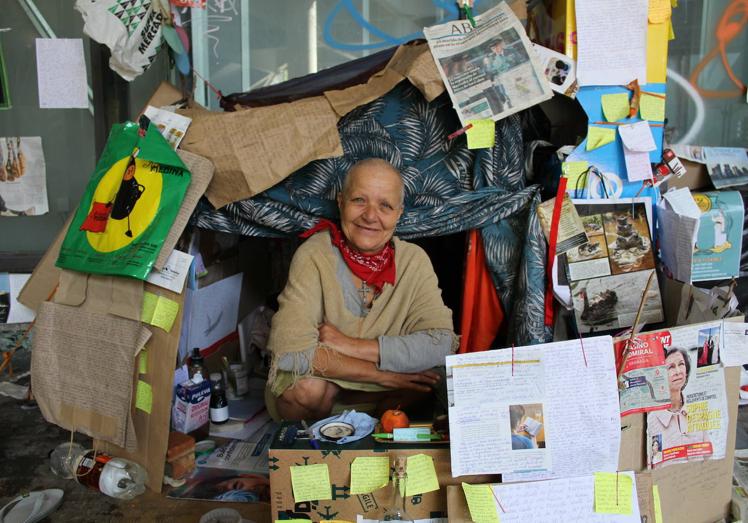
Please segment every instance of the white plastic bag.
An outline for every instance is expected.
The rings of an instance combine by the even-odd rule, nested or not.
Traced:
[[[84,33],[97,42],[107,45],[111,51],[110,67],[127,81],[132,81],[149,67],[156,55],[163,41],[162,26],[168,15],[168,1],[166,11],[159,0],[76,0],[75,8],[84,16]]]

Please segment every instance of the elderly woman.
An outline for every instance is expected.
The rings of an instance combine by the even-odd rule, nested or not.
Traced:
[[[665,356],[671,399],[671,406],[668,410],[649,411],[647,418],[647,432],[651,440],[661,436],[660,451],[665,451],[670,448],[709,441],[707,433],[703,431],[688,432],[688,414],[684,403],[683,390],[688,382],[691,369],[691,362],[688,354],[685,350],[675,347],[666,350]]]
[[[426,253],[417,246],[398,239],[392,235],[403,210],[404,188],[400,173],[387,161],[368,158],[355,164],[348,173],[339,197],[340,227],[324,219],[304,235],[310,238],[299,247],[292,261],[287,284],[279,298],[279,309],[273,318],[268,346],[273,355],[266,400],[271,415],[278,420],[320,419],[329,415],[336,401],[351,403],[366,397],[366,402],[383,396],[357,393],[351,391],[378,392],[392,391],[428,393],[441,377],[429,369],[444,365],[444,357],[456,349],[457,341],[453,328],[451,312],[443,303],[436,276]]]

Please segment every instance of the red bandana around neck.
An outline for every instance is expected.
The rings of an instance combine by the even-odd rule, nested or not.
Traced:
[[[365,254],[351,248],[337,225],[329,220],[321,219],[316,225],[301,234],[300,237],[306,238],[320,231],[329,230],[332,242],[339,250],[346,264],[356,277],[374,288],[378,295],[386,282],[394,286],[396,276],[395,259],[395,252],[392,242],[388,242],[382,250],[374,254]]]

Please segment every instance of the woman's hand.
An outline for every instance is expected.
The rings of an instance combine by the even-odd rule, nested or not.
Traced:
[[[434,386],[440,381],[440,375],[431,371],[425,371],[417,373],[401,373],[382,371],[377,383],[388,388],[410,390],[425,392],[430,392]]]
[[[379,344],[377,340],[369,340],[349,337],[344,334],[332,324],[324,323],[318,327],[319,337],[319,342],[323,345],[342,354],[378,364],[379,362]]]

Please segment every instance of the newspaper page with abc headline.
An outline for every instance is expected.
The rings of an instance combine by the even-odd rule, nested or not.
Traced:
[[[553,93],[530,41],[521,23],[505,2],[501,2],[493,8],[475,17],[476,27],[472,27],[468,20],[460,20],[425,28],[424,32],[437,65],[462,124],[466,125],[469,120],[490,118],[498,120],[551,98]]]

